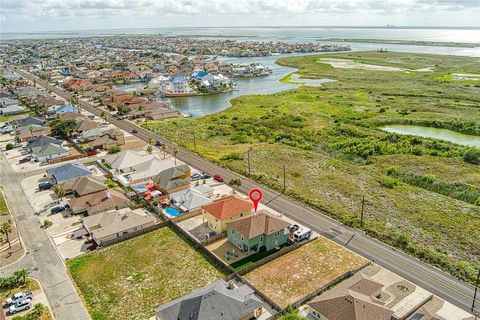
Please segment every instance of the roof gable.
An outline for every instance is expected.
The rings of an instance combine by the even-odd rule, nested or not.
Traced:
[[[240,214],[241,213],[252,210],[253,206],[250,202],[242,199],[237,196],[229,196],[224,198],[217,200],[210,204],[202,207],[203,210],[209,213],[218,219],[223,220]]]

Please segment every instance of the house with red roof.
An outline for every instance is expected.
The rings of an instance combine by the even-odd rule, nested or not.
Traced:
[[[218,234],[227,231],[227,224],[241,218],[251,216],[253,207],[251,202],[243,199],[236,195],[231,195],[215,201],[202,207],[203,220],[207,222],[209,228],[213,230]]]

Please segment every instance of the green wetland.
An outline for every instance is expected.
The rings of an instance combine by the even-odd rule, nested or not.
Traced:
[[[142,126],[241,174],[247,175],[247,151],[251,148],[251,178],[279,191],[283,191],[283,168],[286,164],[286,195],[342,222],[347,225],[360,228],[361,199],[365,195],[365,222],[362,228],[366,233],[444,270],[467,282],[474,282],[480,258],[480,152],[478,148],[437,139],[385,131],[380,128],[389,125],[417,126],[447,130],[477,138],[480,134],[480,81],[453,76],[459,73],[480,74],[480,58],[387,52],[350,52],[338,54],[299,56],[278,59],[277,64],[298,69],[297,76],[288,76],[281,80],[312,83],[301,79],[328,79],[337,80],[316,86],[305,85],[275,94],[243,96],[233,99],[231,107],[221,112],[196,119],[173,119],[161,122],[145,122]],[[342,65],[337,68],[326,62],[329,60]]]

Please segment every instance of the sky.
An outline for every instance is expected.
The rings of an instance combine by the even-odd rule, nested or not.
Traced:
[[[388,25],[403,26],[433,26],[462,27],[467,26],[480,27],[480,0],[102,0],[0,0],[0,32],[64,31],[73,30],[133,28],[179,27],[262,26],[384,26]]]

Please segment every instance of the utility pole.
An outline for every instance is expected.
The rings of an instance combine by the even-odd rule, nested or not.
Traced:
[[[196,139],[195,130],[193,130],[193,136],[194,150],[197,151],[196,143]]]
[[[478,288],[480,277],[480,266],[479,268],[475,285],[475,289],[473,299],[471,310],[472,314],[474,312],[476,299]]]
[[[361,214],[361,227],[363,227],[364,211],[365,196],[362,196]]]
[[[283,169],[283,192],[287,191],[286,190],[286,164],[284,164]]]
[[[250,153],[252,150],[252,148],[250,147],[247,152],[247,156],[248,168],[248,174],[250,177],[251,172],[250,161]]]

